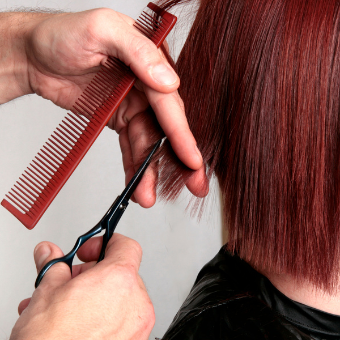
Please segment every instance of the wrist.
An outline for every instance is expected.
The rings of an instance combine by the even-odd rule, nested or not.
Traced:
[[[0,39],[1,43],[0,48],[0,104],[5,103],[16,98],[33,92],[29,84],[27,68],[27,56],[26,52],[27,48],[27,41],[29,41],[29,37],[35,26],[49,14],[35,13],[7,12],[9,13],[0,13],[0,29],[1,35]]]

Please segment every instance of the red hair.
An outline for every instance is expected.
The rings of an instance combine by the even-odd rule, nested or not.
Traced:
[[[177,70],[181,79],[180,94],[184,102],[189,123],[210,173],[216,173],[223,196],[223,207],[229,238],[228,248],[257,268],[265,268],[280,273],[289,273],[299,280],[307,280],[319,287],[331,291],[338,279],[340,259],[339,255],[340,153],[339,93],[340,89],[340,1],[331,0],[202,0],[195,20],[177,63]],[[163,196],[169,199],[177,196],[190,172],[168,158],[169,150],[164,153],[160,183]],[[166,10],[177,4],[190,1],[164,0],[160,2]]]

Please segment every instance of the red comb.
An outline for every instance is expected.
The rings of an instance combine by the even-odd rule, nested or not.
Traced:
[[[56,129],[29,166],[3,200],[1,204],[8,210],[30,230],[34,227],[87,152],[120,104],[135,83],[136,77],[128,67],[116,58],[109,57],[106,63],[91,82],[65,118]],[[176,22],[176,17],[150,2],[146,8],[134,24],[137,29],[151,40],[159,48]]]

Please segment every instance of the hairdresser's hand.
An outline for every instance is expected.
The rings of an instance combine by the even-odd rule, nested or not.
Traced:
[[[202,159],[194,138],[189,129],[181,100],[178,95],[179,78],[153,43],[132,27],[135,20],[109,9],[97,9],[78,13],[49,14],[45,13],[0,13],[0,28],[2,32],[2,46],[0,50],[0,103],[28,93],[34,93],[51,100],[56,104],[67,109],[71,107],[102,64],[106,61],[108,55],[117,57],[129,66],[140,80],[136,87],[121,106],[109,125],[122,135],[123,158],[128,179],[134,170],[133,165],[147,143],[145,137],[150,131],[142,131],[139,137],[134,133],[124,142],[125,134],[124,130],[135,115],[143,111],[150,103],[156,114],[157,119],[179,158],[189,167],[196,170],[202,167]],[[155,200],[154,185],[147,185],[145,178],[141,184],[147,191],[137,190],[135,198],[144,207],[152,206]],[[200,180],[192,180],[187,186],[196,196],[201,193],[199,184]],[[155,183],[149,175],[149,184]],[[195,177],[201,178],[204,174],[201,169],[200,175]]]
[[[202,167],[202,158],[196,147],[196,142],[188,126],[182,103],[176,91],[179,85],[179,78],[153,43],[133,27],[134,20],[110,9],[97,9],[83,12],[54,14],[42,13],[0,13],[0,27],[2,34],[2,45],[0,49],[0,103],[4,102],[25,94],[34,93],[51,100],[56,104],[67,109],[71,107],[102,64],[106,61],[108,55],[117,57],[129,66],[141,81],[125,101],[109,125],[121,133],[135,115],[145,110],[149,102],[153,108],[160,124],[178,157],[189,167],[196,170]],[[130,141],[129,151],[123,155],[124,161],[132,155],[135,159],[145,145],[143,138],[139,140]],[[145,195],[136,193],[136,199],[142,206],[151,206],[155,200],[155,195],[148,190]],[[195,193],[195,184],[188,187]],[[127,178],[132,170],[127,170]],[[124,143],[124,150],[128,149]]]
[[[56,264],[47,272],[41,283],[33,294],[32,298],[22,301],[19,306],[19,312],[20,316],[13,329],[10,340],[34,340],[61,339],[65,340],[104,339],[127,340],[131,339],[147,340],[153,327],[155,319],[153,307],[142,281],[138,274],[142,251],[138,243],[119,234],[114,234],[107,247],[105,259],[95,266],[100,251],[102,238],[94,238],[90,240],[79,250],[78,257],[87,263],[73,267],[73,279],[66,264]],[[36,247],[34,256],[38,272],[50,260],[63,255],[59,247],[47,242],[43,242]]]

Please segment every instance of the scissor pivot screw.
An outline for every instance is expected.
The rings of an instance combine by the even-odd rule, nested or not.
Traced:
[[[121,210],[127,209],[126,208],[126,206],[122,204],[119,206],[120,211]]]

